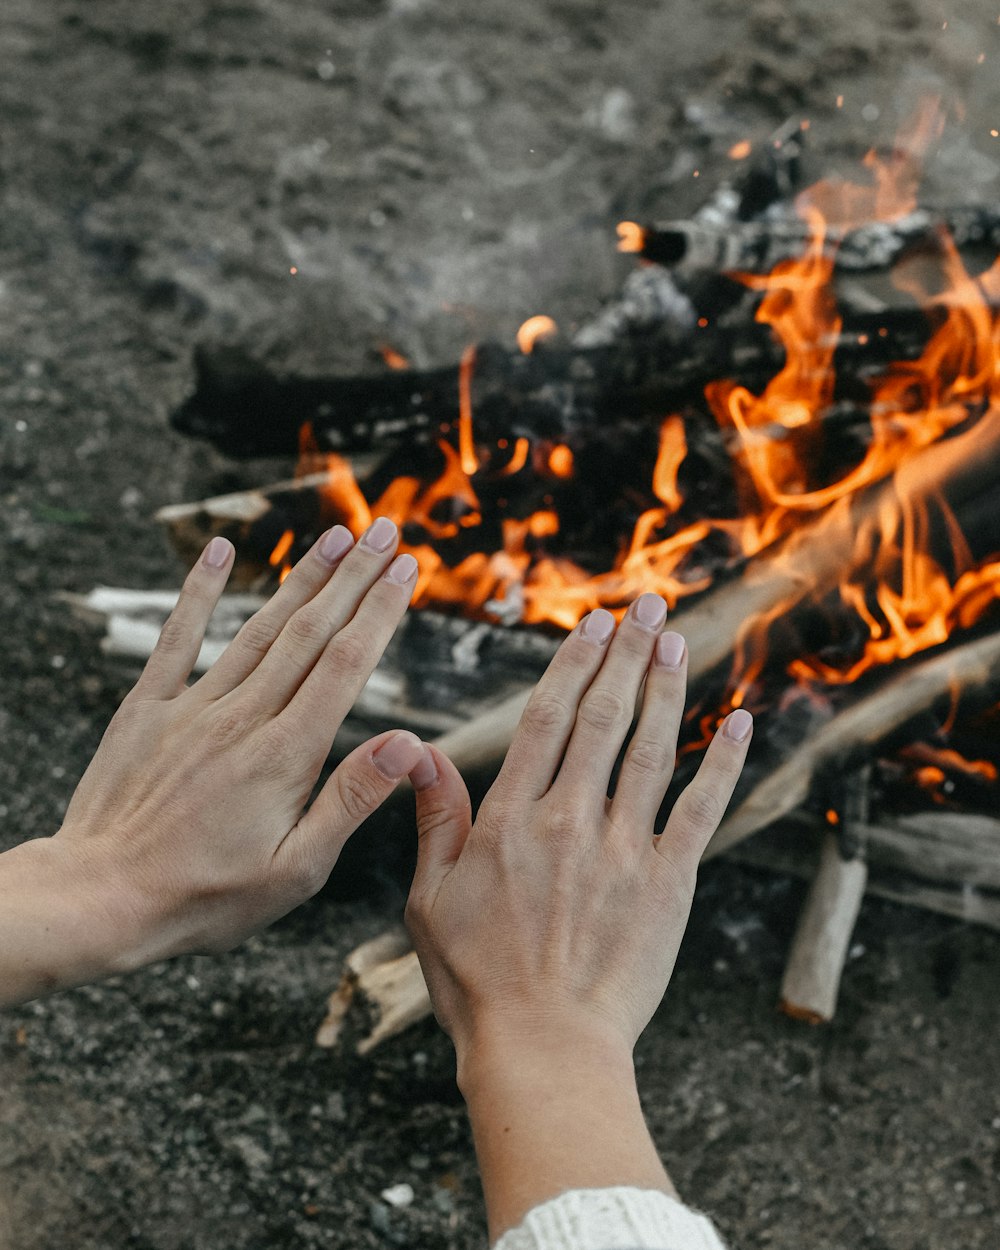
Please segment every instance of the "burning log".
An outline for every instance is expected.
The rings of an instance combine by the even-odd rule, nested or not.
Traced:
[[[788,216],[772,220],[734,223],[719,226],[701,221],[674,221],[646,226],[624,223],[619,229],[621,250],[638,253],[642,258],[670,268],[727,272],[769,273],[779,262],[803,255],[813,232],[804,218]],[[935,250],[940,230],[947,230],[956,246],[960,249],[983,249],[995,256],[1000,250],[1000,213],[994,207],[970,206],[938,214],[921,209],[893,221],[876,221],[846,232],[828,229],[824,247],[837,269],[855,272],[890,268],[904,253],[918,249]]]
[[[706,850],[705,859],[718,855],[806,803],[814,783],[822,774],[851,767],[869,757],[887,739],[904,731],[908,723],[930,712],[937,703],[961,691],[963,701],[979,698],[995,699],[1000,690],[1000,632],[957,646],[951,646],[929,659],[907,666],[879,685],[871,694],[853,701],[802,743],[786,762],[766,775],[726,818]]]
[[[731,657],[737,640],[748,620],[771,618],[780,611],[789,611],[805,597],[830,591],[842,577],[854,537],[862,522],[902,496],[914,502],[944,495],[958,515],[969,504],[977,508],[994,497],[996,468],[1000,451],[1000,410],[988,414],[967,432],[929,447],[899,470],[894,480],[871,487],[836,519],[826,515],[802,527],[749,562],[740,577],[707,593],[692,606],[682,606],[672,617],[672,626],[687,637],[689,653],[689,679],[693,684]],[[462,769],[482,769],[497,764],[506,752],[531,690],[526,688],[445,735],[437,744]]]
[[[477,441],[485,446],[521,437],[571,443],[629,422],[660,422],[665,413],[700,404],[707,383],[730,375],[752,390],[761,389],[784,364],[784,352],[767,327],[753,323],[735,327],[708,326],[683,335],[683,351],[678,351],[679,329],[672,323],[630,333],[610,346],[537,349],[530,356],[487,343],[478,347],[468,383]],[[189,435],[206,438],[227,454],[239,457],[296,454],[303,424],[309,423],[320,451],[365,452],[404,443],[411,448],[458,436],[463,364],[427,370],[399,370],[369,376],[304,378],[275,372],[235,347],[196,349],[194,392],[172,416],[174,427]],[[864,403],[868,397],[866,381],[891,362],[918,359],[931,333],[926,313],[915,309],[894,309],[890,319],[878,311],[846,314],[837,343],[837,399]]]

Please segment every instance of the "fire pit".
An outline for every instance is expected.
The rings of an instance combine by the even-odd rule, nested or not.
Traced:
[[[256,593],[275,583],[324,527],[340,521],[359,533],[377,513],[393,517],[421,568],[414,612],[404,628],[405,671],[392,650],[363,697],[353,724],[357,738],[390,721],[436,737],[462,767],[488,766],[502,756],[530,687],[566,630],[597,605],[620,613],[644,589],[664,594],[689,642],[693,694],[674,787],[689,777],[696,751],[735,705],[763,714],[756,755],[710,853],[731,850],[766,827],[781,835],[741,848],[753,860],[817,873],[786,973],[782,1002],[796,1016],[829,1019],[859,899],[865,888],[1000,928],[1000,823],[992,819],[1000,758],[1000,532],[995,505],[1000,459],[1000,213],[958,205],[937,213],[918,206],[919,156],[943,123],[930,100],[885,153],[869,153],[863,182],[824,181],[798,191],[807,122],[784,125],[737,182],[720,188],[692,221],[619,227],[620,247],[642,258],[619,299],[565,341],[550,318],[530,318],[513,349],[471,345],[456,365],[420,372],[387,347],[383,374],[343,378],[276,376],[231,348],[198,351],[196,388],[174,422],[233,455],[298,454],[297,476],[284,483],[162,510],[158,516],[188,559],[216,532],[237,542],[236,584]],[[112,594],[90,602],[109,610],[111,646],[143,653],[156,629]],[[205,664],[259,600],[232,595]],[[886,302],[887,273],[906,299]]]

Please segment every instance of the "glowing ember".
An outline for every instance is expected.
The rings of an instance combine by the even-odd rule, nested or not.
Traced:
[[[391,369],[397,371],[405,370],[411,368],[411,363],[407,357],[388,344],[381,344],[379,347],[379,352],[387,366]]]
[[[749,140],[741,140],[734,144],[729,150],[728,155],[731,159],[739,161],[747,158],[752,153],[752,145]]]
[[[617,228],[618,241],[617,248],[620,252],[636,254],[641,253],[645,247],[646,233],[643,227],[633,221],[623,221],[618,224]]]
[[[519,349],[526,355],[530,355],[538,343],[557,334],[559,329],[556,323],[551,317],[544,315],[536,315],[525,321],[518,329],[516,339]]]

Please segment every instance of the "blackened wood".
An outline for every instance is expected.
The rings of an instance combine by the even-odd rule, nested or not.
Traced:
[[[473,427],[477,443],[488,446],[522,437],[574,444],[630,421],[661,422],[664,416],[692,404],[704,407],[703,392],[708,382],[729,377],[758,393],[784,364],[784,351],[768,327],[754,323],[739,327],[707,326],[694,330],[678,344],[676,324],[629,333],[611,345],[588,348],[540,348],[530,355],[488,344],[479,347],[472,380]],[[171,417],[177,430],[205,438],[233,457],[297,454],[302,426],[308,422],[320,451],[360,452],[403,444],[415,448],[445,438],[457,444],[460,365],[349,377],[302,377],[275,371],[235,348],[197,348],[194,392]],[[869,396],[868,381],[892,362],[917,359],[927,344],[933,322],[919,309],[896,309],[891,312],[845,314],[834,361],[837,380],[835,399],[863,403]]]
[[[807,221],[790,215],[773,220],[742,222],[720,226],[695,220],[666,222],[643,227],[640,256],[663,266],[680,269],[769,273],[777,263],[803,255],[812,234]],[[1000,209],[983,206],[968,206],[939,214],[920,209],[893,222],[872,222],[845,233],[829,227],[824,246],[838,270],[857,271],[888,269],[905,253],[920,248],[938,250],[940,230],[945,230],[960,250],[982,249],[994,255],[1000,250]]]

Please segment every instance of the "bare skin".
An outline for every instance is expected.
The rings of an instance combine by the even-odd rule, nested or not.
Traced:
[[[217,663],[191,686],[187,685],[206,627],[232,566],[233,548],[225,539],[213,539],[186,580],[178,602],[139,681],[122,704],[70,804],[63,826],[54,836],[25,843],[0,856],[0,1006],[182,953],[225,951],[309,898],[324,884],[347,838],[425,756],[418,737],[402,731],[384,733],[353,751],[337,768],[311,806],[304,810],[336,733],[407,608],[416,580],[416,562],[407,554],[394,560],[398,537],[394,524],[382,518],[356,543],[342,526],[329,531],[299,563],[272,599],[244,627]]]
[[[653,825],[672,772],[685,695],[686,650],[680,635],[662,632],[667,607],[656,595],[643,595],[615,631],[611,615],[598,609],[567,638],[529,702],[499,777],[472,823],[466,787],[450,762],[432,747],[434,770],[423,763],[414,775],[420,836],[419,862],[406,914],[439,1020],[456,1045],[459,1083],[468,1103],[486,1198],[491,1238],[517,1225],[530,1209],[568,1189],[628,1185],[674,1193],[643,1120],[635,1083],[632,1048],[664,994],[688,917],[699,859],[726,808],[746,756],[753,721],[743,710],[732,713],[713,740],[694,780],[681,795],[661,833]],[[612,769],[628,733],[643,682],[644,705],[612,799],[607,798]]]

